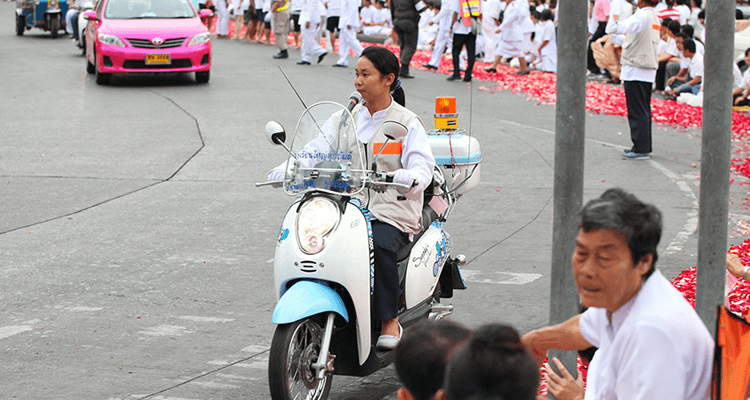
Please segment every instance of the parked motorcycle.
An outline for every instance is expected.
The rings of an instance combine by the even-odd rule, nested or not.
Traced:
[[[338,103],[322,102],[305,109],[290,139],[279,123],[272,121],[266,125],[266,135],[273,144],[283,146],[289,154],[282,180],[255,184],[279,187],[295,198],[281,225],[274,258],[274,277],[278,300],[271,320],[277,325],[271,344],[268,374],[271,397],[275,400],[307,399],[326,400],[334,375],[366,376],[390,364],[394,359],[394,351],[381,351],[374,346],[380,330],[380,321],[371,320],[371,303],[374,285],[373,241],[370,214],[365,207],[366,199],[374,192],[409,188],[392,181],[392,176],[376,170],[378,155],[363,154],[357,142],[356,128],[350,110]],[[422,216],[423,231],[414,235],[414,240],[398,252],[398,268],[402,294],[399,303],[399,321],[405,328],[426,320],[439,320],[450,316],[454,306],[441,304],[441,299],[452,297],[454,289],[466,289],[459,267],[467,260],[462,255],[452,256],[453,240],[443,226],[459,198],[478,184],[480,149],[476,139],[450,131],[433,131],[429,138],[438,163],[432,182],[425,191],[425,204]],[[407,128],[395,121],[384,121],[383,127],[388,141],[398,141],[407,135]]]
[[[21,36],[25,31],[36,27],[50,32],[52,38],[57,38],[59,30],[65,30],[65,21],[63,17],[68,12],[69,6],[66,1],[54,0],[16,0],[16,35]]]

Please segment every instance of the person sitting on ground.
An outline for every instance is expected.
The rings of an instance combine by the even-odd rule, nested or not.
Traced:
[[[372,4],[371,0],[362,0],[362,6],[359,12],[360,20],[360,32],[362,32],[364,28],[371,25],[375,15],[377,8]]]
[[[657,73],[655,83],[655,90],[658,94],[664,91],[667,79],[674,75],[679,71],[679,67],[673,68],[679,65],[681,53],[677,46],[675,35],[680,32],[680,24],[666,17],[661,23],[660,36],[661,40],[659,48]],[[671,75],[667,76],[670,62],[673,63]]]
[[[448,365],[443,386],[434,397],[438,400],[459,400],[492,399],[515,400],[535,400],[539,381],[539,370],[531,355],[522,345],[517,331],[511,326],[499,324],[490,324],[481,327],[477,330],[467,344],[457,351]]]
[[[705,53],[705,46],[702,40],[695,35],[694,28],[690,25],[684,24],[681,28],[681,32],[685,33],[689,39],[693,39],[696,45],[696,52],[702,55],[706,54]]]
[[[470,330],[456,323],[449,321],[439,321],[422,323],[409,330],[396,348],[395,363],[396,372],[403,387],[397,391],[397,400],[432,400],[438,390],[442,388],[446,367],[453,353],[467,342],[472,334]]]
[[[697,53],[694,41],[691,39],[685,39],[682,43],[682,52],[685,58],[691,60],[688,68],[690,80],[687,75],[671,77],[667,82],[671,89],[665,91],[665,99],[671,100],[675,100],[680,93],[691,93],[696,96],[699,92],[702,84],[702,79],[704,72],[704,67],[703,56]]]
[[[750,106],[750,100],[747,99],[750,97],[750,68],[748,68],[743,74],[740,82],[734,90],[733,95],[733,105],[738,107],[743,106]],[[745,52],[745,60],[746,64],[750,65],[750,47]]]
[[[657,248],[662,233],[662,215],[654,205],[644,203],[621,189],[609,189],[598,198],[588,202],[582,211],[572,264],[579,297],[588,310],[560,324],[539,329],[524,335],[523,342],[541,365],[549,349],[570,350],[583,350],[593,345],[599,348],[596,356],[597,366],[589,369],[587,377],[597,379],[593,399],[663,399],[708,400],[713,369],[714,341],[707,328],[694,309],[655,266],[658,257]]]

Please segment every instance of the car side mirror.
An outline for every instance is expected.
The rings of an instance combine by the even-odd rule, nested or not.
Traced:
[[[212,11],[208,9],[201,9],[200,12],[200,18],[208,18],[212,16]]]
[[[275,145],[280,145],[285,143],[286,137],[286,133],[282,125],[276,121],[269,121],[265,127],[265,132],[268,139],[271,143]]]
[[[95,11],[85,11],[83,17],[84,15],[84,19],[91,21],[97,21],[98,19],[97,15]]]
[[[383,122],[382,127],[385,136],[391,141],[398,140],[402,139],[407,136],[408,132],[408,128],[404,125],[396,121],[389,120]]]

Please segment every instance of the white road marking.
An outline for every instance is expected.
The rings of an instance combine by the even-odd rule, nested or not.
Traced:
[[[0,340],[25,332],[32,330],[32,327],[28,325],[18,325],[14,326],[10,326],[0,327]]]
[[[66,307],[62,310],[68,311],[79,312],[88,312],[99,311],[103,310],[103,307],[91,307],[80,306],[76,307]]]
[[[217,383],[213,381],[207,382],[195,381],[190,382],[191,385],[196,385],[210,388],[215,389],[235,389],[240,388],[240,386],[231,384]]]
[[[188,320],[198,322],[223,322],[221,323],[231,322],[235,320],[233,319],[218,318],[212,317],[189,316],[178,316],[177,319]]]
[[[178,397],[174,397],[168,396],[169,397],[161,396],[157,396],[153,397],[149,397],[149,399],[158,400],[197,400],[195,399],[191,399]],[[132,395],[131,397],[140,399],[148,395]],[[111,398],[108,400],[122,400],[124,399],[116,398]]]
[[[241,349],[242,352],[255,353],[260,353],[265,351],[269,349],[271,347],[269,346],[255,345],[251,345]]]
[[[162,325],[150,328],[149,330],[139,331],[139,333],[147,335],[156,336],[181,336],[185,334],[193,333],[193,331],[188,331],[185,327],[170,325]]]
[[[255,380],[258,378],[254,378],[249,376],[238,376],[240,375],[227,374],[217,373],[216,376],[219,377],[230,380]]]
[[[268,260],[267,259],[266,263],[269,264],[274,262],[274,258],[272,258]]]
[[[502,284],[515,285],[523,285],[534,281],[542,277],[542,274],[519,273],[501,272],[487,272],[476,270],[461,269],[461,273],[465,281],[477,283]]]
[[[660,171],[676,183],[678,187],[683,193],[692,203],[691,209],[687,214],[687,219],[683,228],[674,238],[665,251],[665,255],[675,254],[681,252],[689,237],[697,231],[698,227],[698,221],[699,207],[698,200],[687,182],[662,165],[652,160],[650,160],[652,166]]]

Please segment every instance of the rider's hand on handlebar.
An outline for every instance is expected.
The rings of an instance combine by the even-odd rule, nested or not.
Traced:
[[[284,179],[285,171],[282,169],[274,169],[270,171],[269,170],[268,177],[269,181],[281,181]]]
[[[416,193],[415,187],[417,186],[417,182],[414,175],[408,170],[402,169],[398,170],[387,174],[393,177],[393,182],[403,184],[401,185],[406,185],[412,189],[397,188],[399,194],[404,195],[409,199],[412,200],[418,199],[421,193]]]

